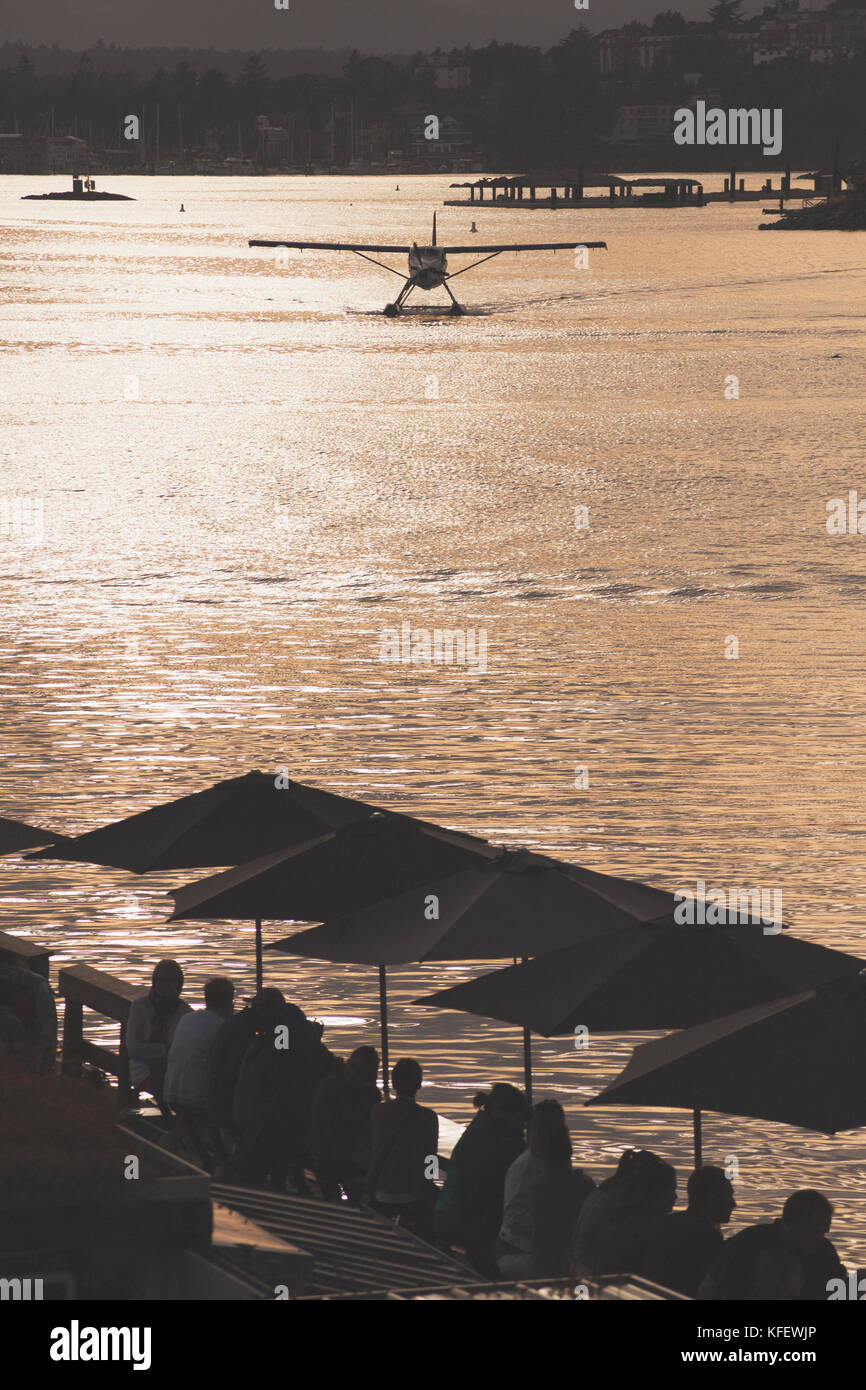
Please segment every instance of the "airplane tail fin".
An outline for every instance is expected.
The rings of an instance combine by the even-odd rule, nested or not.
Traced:
[[[437,243],[436,234],[436,213],[434,212],[433,216],[433,220],[432,241],[431,245],[435,247]]]

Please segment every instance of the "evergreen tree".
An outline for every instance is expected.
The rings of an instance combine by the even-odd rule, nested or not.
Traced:
[[[742,8],[743,0],[715,0],[708,13],[708,17],[711,27],[722,30],[731,30],[741,27],[743,23]]]
[[[681,33],[687,30],[688,25],[682,14],[676,10],[668,10],[657,13],[652,22],[652,32],[656,34],[669,35]]]

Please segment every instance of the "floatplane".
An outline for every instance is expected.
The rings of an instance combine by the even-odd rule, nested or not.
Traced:
[[[385,306],[383,313],[390,317],[397,315],[414,289],[428,291],[443,286],[451,300],[451,315],[461,315],[465,310],[452,293],[449,282],[458,276],[503,253],[544,250],[570,250],[607,249],[605,242],[516,243],[495,245],[441,246],[437,244],[436,216],[434,212],[431,244],[419,247],[414,241],[411,246],[377,245],[311,241],[269,240],[249,240],[248,245],[252,247],[325,250],[351,252],[403,279],[404,283],[395,300]],[[408,276],[376,259],[371,254],[395,253],[408,255]],[[457,271],[449,272],[447,268],[447,255],[474,253],[482,258]]]

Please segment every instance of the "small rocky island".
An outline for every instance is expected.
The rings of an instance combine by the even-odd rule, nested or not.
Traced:
[[[100,201],[117,200],[132,201],[136,200],[126,195],[101,191],[96,190],[94,178],[87,176],[73,175],[73,186],[71,190],[29,195],[22,195],[22,200],[55,200]]]

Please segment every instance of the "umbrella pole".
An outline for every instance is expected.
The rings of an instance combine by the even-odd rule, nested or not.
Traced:
[[[387,1101],[389,1094],[389,1064],[387,1010],[386,970],[384,965],[379,966],[381,1044],[382,1054],[383,1089],[384,1097]]]
[[[256,933],[256,986],[258,992],[263,988],[263,969],[262,946],[262,928],[261,919],[257,918],[255,923]]]
[[[693,1112],[694,1156],[694,1163],[695,1169],[699,1168],[702,1164],[702,1119],[700,1109],[695,1108]]]
[[[532,1065],[531,1036],[530,1029],[524,1025],[523,1032],[524,1067],[524,1084],[527,1103],[531,1109],[532,1103]],[[523,957],[521,963],[527,963],[527,958]]]

